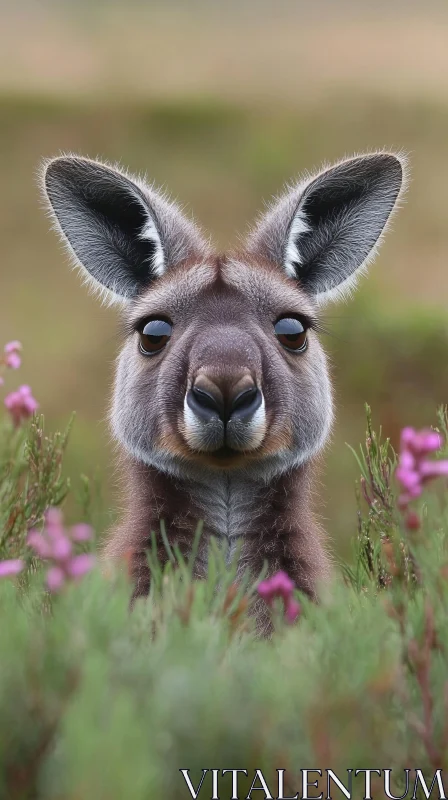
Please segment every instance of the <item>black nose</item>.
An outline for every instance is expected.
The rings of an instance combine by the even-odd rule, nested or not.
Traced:
[[[229,419],[234,420],[245,421],[251,417],[258,409],[261,405],[262,401],[262,395],[260,390],[255,385],[238,393],[231,401]]]
[[[212,387],[209,381],[207,389],[193,385],[187,395],[187,403],[191,410],[201,419],[208,422],[217,417],[225,424],[231,420],[246,421],[255,413],[262,403],[262,395],[260,390],[255,386],[240,391],[234,396],[226,397],[218,386]]]
[[[217,417],[224,420],[225,409],[222,395],[198,387],[193,385],[187,396],[187,403],[191,410],[201,419],[208,422]]]

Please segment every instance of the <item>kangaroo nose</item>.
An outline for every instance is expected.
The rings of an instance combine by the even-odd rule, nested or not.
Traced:
[[[202,388],[199,386],[193,385],[187,396],[187,402],[189,406],[199,418],[207,422],[217,416],[224,421],[224,417],[225,411],[223,397],[219,391],[213,392],[209,389]]]
[[[257,388],[251,377],[246,375],[236,383],[225,380],[211,379],[201,373],[196,380],[187,395],[187,404],[196,415],[204,421],[208,422],[217,417],[225,424],[232,420],[238,420],[243,422],[251,417],[262,404],[262,392]]]
[[[254,385],[250,388],[245,389],[239,392],[231,401],[229,418],[233,420],[237,419],[241,421],[244,421],[251,417],[261,405],[262,399],[261,391]]]

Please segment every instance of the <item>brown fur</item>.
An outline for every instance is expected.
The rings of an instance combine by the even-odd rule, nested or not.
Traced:
[[[149,594],[150,577],[145,554],[154,530],[160,561],[167,557],[159,530],[160,520],[164,520],[169,541],[188,558],[198,521],[204,517],[204,532],[195,568],[197,577],[206,576],[209,538],[213,535],[227,544],[230,560],[240,539],[238,574],[248,569],[255,578],[267,561],[269,575],[284,569],[300,589],[315,600],[321,583],[329,583],[330,565],[321,530],[311,511],[311,486],[315,461],[327,441],[332,425],[332,390],[326,357],[318,338],[320,304],[350,291],[374,253],[403,185],[403,159],[383,151],[345,160],[290,187],[260,219],[239,253],[216,256],[198,229],[170,202],[141,180],[109,166],[75,156],[55,158],[45,166],[44,185],[53,218],[76,263],[100,291],[124,302],[126,338],[117,363],[111,419],[113,434],[122,447],[126,480],[125,513],[106,544],[105,557],[118,558],[128,554],[135,586],[133,599]],[[266,606],[260,600],[255,607],[258,630],[266,635],[270,629]],[[169,333],[150,334],[162,322]]]
[[[315,308],[308,297],[273,265],[264,259],[242,252],[230,258],[223,256],[207,259],[204,265],[208,278],[199,289],[195,281],[199,264],[193,259],[179,264],[136,300],[130,316],[131,322],[166,309],[181,324],[181,315],[185,316],[187,333],[192,328],[200,333],[202,325],[226,325],[230,319],[240,332],[236,347],[225,351],[226,369],[234,380],[240,380],[246,368],[240,367],[240,353],[253,346],[245,331],[263,314],[271,320],[290,309],[314,316]],[[331,570],[323,533],[311,511],[312,460],[307,462],[274,478],[261,491],[263,503],[246,522],[238,566],[239,575],[247,568],[255,578],[267,562],[269,576],[282,568],[301,590],[316,601],[320,584],[328,583]],[[160,533],[160,520],[164,521],[170,546],[176,544],[188,559],[197,524],[203,516],[203,509],[195,500],[195,481],[176,478],[123,453],[123,473],[126,477],[125,510],[122,520],[110,534],[104,552],[105,558],[117,559],[130,553],[131,576],[135,586],[132,602],[148,594],[150,581],[146,552],[151,545],[151,531],[156,535],[158,557],[163,565],[168,556]],[[182,436],[181,409],[186,388],[185,375],[179,361],[172,376],[173,385],[163,387],[169,397],[176,395],[174,406],[161,410],[156,445],[163,452],[183,461],[186,475],[192,466],[210,471],[210,479],[226,470],[250,468],[264,458],[274,456],[284,448],[293,448],[292,417],[281,411],[282,395],[277,386],[279,380],[287,386],[289,370],[298,371],[301,386],[316,385],[305,361],[280,353],[289,364],[282,377],[280,360],[270,378],[275,351],[270,355],[261,351],[264,362],[253,362],[266,398],[267,431],[261,446],[251,452],[236,453],[218,462],[213,453],[192,451]],[[226,379],[221,366],[223,354],[212,337],[199,354],[199,374],[213,374],[215,382]],[[206,522],[195,567],[196,578],[205,577],[207,570],[207,551],[211,535],[220,538],[220,532]],[[264,601],[257,601],[253,606],[258,631],[265,636],[271,631],[268,611]],[[153,374],[159,369],[157,357],[142,362],[141,369]],[[310,351],[316,350],[315,358],[323,356],[315,333],[309,330]],[[196,337],[188,349],[189,369],[195,370]],[[138,382],[148,393],[149,381],[142,373]],[[255,481],[252,491],[260,491],[260,482]],[[177,310],[178,298],[184,298]]]
[[[256,577],[267,561],[269,576],[280,570],[284,570],[296,583],[297,588],[317,601],[319,585],[327,584],[331,574],[331,561],[325,542],[325,536],[311,509],[311,491],[314,466],[307,464],[275,479],[268,490],[268,503],[261,517],[257,517],[246,531],[238,565],[239,575],[247,569]],[[150,579],[146,551],[151,548],[151,531],[155,534],[158,558],[161,564],[166,563],[168,557],[160,532],[160,520],[164,520],[169,544],[178,546],[184,557],[188,558],[196,528],[201,517],[201,509],[195,506],[188,486],[165,474],[125,456],[122,461],[122,471],[126,475],[125,498],[127,509],[121,521],[110,533],[104,549],[104,558],[118,560],[130,554],[130,570],[134,588],[132,603],[149,593]],[[205,578],[207,570],[207,551],[211,535],[216,532],[204,526],[194,572],[195,578]],[[270,617],[264,601],[257,600],[252,608],[259,635],[269,635],[271,631]]]

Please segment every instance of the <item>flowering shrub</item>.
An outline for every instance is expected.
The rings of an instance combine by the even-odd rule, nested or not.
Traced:
[[[49,508],[60,506],[69,491],[68,480],[62,477],[62,459],[67,442],[69,429],[65,434],[45,434],[42,417],[36,416],[37,405],[29,387],[23,386],[5,397],[5,406],[8,416],[0,416],[0,577],[20,575],[18,583],[22,588],[27,585],[30,572],[34,571],[37,563],[27,542],[28,533],[33,528],[40,527],[45,513]],[[17,369],[20,363],[21,344],[15,340],[4,347],[4,355],[0,360],[0,370]]]
[[[54,593],[59,592],[67,581],[79,579],[92,568],[95,558],[90,553],[75,554],[73,549],[76,542],[85,542],[92,538],[92,529],[86,524],[75,525],[69,530],[64,529],[62,513],[59,509],[50,507],[45,510],[46,503],[41,510],[45,512],[45,526],[42,533],[35,529],[31,529],[27,537],[22,534],[18,539],[12,535],[16,532],[14,524],[21,514],[16,504],[11,516],[13,523],[3,534],[4,546],[16,543],[23,551],[25,541],[37,557],[50,565],[46,575],[46,583],[49,590]],[[21,385],[19,389],[10,393],[5,397],[4,404],[9,413],[15,428],[17,428],[37,411],[38,405],[28,385]],[[18,369],[21,364],[21,354],[22,347],[20,341],[12,341],[4,346],[4,355],[0,363],[5,368]],[[27,565],[25,558],[11,558],[0,561],[0,578],[15,576],[24,571]],[[42,457],[42,431],[38,429],[38,438],[39,454],[30,447],[29,452],[32,461],[38,456]],[[28,521],[33,518],[28,504],[25,510],[25,515]],[[7,485],[8,469],[3,476]],[[20,470],[15,476],[20,484]],[[12,492],[16,490],[15,481]]]
[[[18,369],[21,364],[21,358],[20,353],[22,349],[22,346],[20,342],[15,340],[10,342],[5,345],[4,350],[4,362],[7,367],[14,369]]]
[[[0,561],[0,578],[14,576],[20,573],[24,569],[25,563],[22,559],[8,559],[10,560]]]
[[[38,409],[38,403],[32,395],[30,387],[26,385],[21,385],[18,390],[10,393],[6,396],[4,402],[5,406],[10,413],[12,419],[15,426],[17,427],[25,420],[32,416],[34,412]]]
[[[39,406],[32,394],[31,388],[27,385],[21,385],[18,390],[11,392],[5,397],[4,403],[12,419],[14,426],[18,427],[21,423],[29,418],[35,413]],[[20,342],[15,340],[6,344],[4,348],[4,354],[0,362],[0,385],[3,385],[4,380],[1,374],[1,368],[5,368],[18,369],[21,365],[21,354],[22,346]]]
[[[36,530],[31,530],[27,540],[28,544],[39,558],[50,564],[46,577],[47,588],[54,593],[59,592],[67,581],[80,579],[91,570],[95,562],[95,556],[89,553],[75,554],[73,549],[76,542],[85,542],[92,538],[92,530],[90,526],[85,524],[80,524],[73,526],[68,530],[64,529],[62,512],[58,509],[52,508],[45,513],[45,526],[42,534]]]
[[[448,476],[448,460],[431,461],[427,456],[441,449],[443,440],[439,433],[429,430],[423,430],[419,432],[410,427],[402,429],[398,466],[396,472],[396,476],[404,491],[398,498],[398,506],[402,511],[407,512],[406,517],[407,526],[414,529],[419,526],[419,517],[414,511],[407,511],[410,503],[421,495],[425,484],[429,481],[441,476]]]

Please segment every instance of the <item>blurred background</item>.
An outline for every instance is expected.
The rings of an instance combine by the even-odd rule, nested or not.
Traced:
[[[21,339],[25,358],[20,374],[9,372],[6,390],[24,382],[31,384],[50,429],[64,427],[73,409],[77,412],[66,462],[76,492],[83,473],[100,481],[105,509],[115,509],[119,503],[106,417],[114,359],[119,346],[116,310],[103,308],[88,294],[72,271],[40,205],[36,175],[41,159],[65,150],[120,162],[170,190],[213,235],[220,249],[233,244],[269,197],[305,169],[318,169],[322,163],[369,149],[393,148],[409,152],[412,179],[406,200],[376,260],[352,303],[329,306],[324,317],[330,332],[322,341],[330,354],[337,395],[337,422],[323,470],[317,508],[339,554],[347,556],[349,539],[356,530],[355,478],[358,468],[345,443],[356,445],[365,436],[364,402],[372,406],[374,422],[396,443],[400,426],[434,424],[436,405],[448,401],[448,211],[448,3],[434,0],[381,2],[225,0],[152,1],[4,0],[0,4],[0,257],[1,283],[0,342]]]

